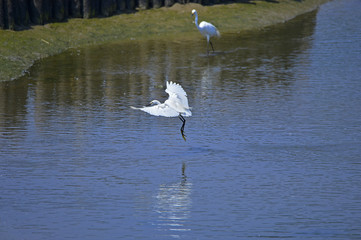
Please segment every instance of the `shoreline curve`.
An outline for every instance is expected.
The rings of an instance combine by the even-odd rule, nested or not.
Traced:
[[[196,9],[200,14],[200,18],[212,22],[223,33],[241,33],[247,31],[255,31],[276,24],[285,22],[305,13],[315,10],[321,5],[330,0],[280,0],[276,1],[254,1],[247,3],[235,3],[206,6],[194,3],[182,5],[177,3],[171,7],[163,7],[158,9],[140,10],[136,13],[122,14],[104,18],[78,19],[70,19],[66,22],[47,24],[43,26],[34,26],[30,29],[21,31],[0,30],[0,81],[8,81],[17,79],[26,74],[32,65],[38,60],[61,53],[69,49],[113,42],[167,38],[174,40],[200,37],[191,17],[191,10]]]

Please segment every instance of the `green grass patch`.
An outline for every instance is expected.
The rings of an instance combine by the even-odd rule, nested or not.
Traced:
[[[129,14],[122,14],[106,18],[86,19],[71,19],[67,22],[48,24],[44,26],[34,26],[28,30],[20,31],[0,30],[0,82],[17,78],[30,68],[35,61],[45,57],[60,53],[68,49],[90,45],[112,42],[149,39],[166,39],[173,41],[183,39],[200,37],[191,17],[191,12],[193,8],[197,9],[200,21],[205,20],[214,24],[221,33],[241,33],[242,31],[257,30],[277,23],[281,23],[291,19],[296,16],[310,11],[328,0],[305,0],[301,1],[291,0],[280,0],[276,3],[263,1],[256,1],[252,4],[235,3],[231,4],[221,4],[207,7],[196,4],[189,4],[183,5],[177,4],[170,8],[151,9]]]

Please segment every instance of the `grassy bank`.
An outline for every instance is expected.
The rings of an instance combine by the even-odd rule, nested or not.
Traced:
[[[177,4],[170,8],[152,9],[130,14],[122,14],[107,18],[89,19],[72,19],[64,23],[55,23],[42,26],[35,26],[31,29],[17,32],[6,30],[0,30],[0,81],[15,79],[24,74],[35,61],[41,58],[60,53],[70,48],[115,41],[127,41],[133,39],[146,39],[167,38],[171,40],[188,37],[201,37],[196,28],[190,15],[193,8],[198,10],[200,21],[205,20],[213,23],[223,33],[231,33],[259,29],[274,24],[283,22],[303,13],[313,10],[328,0],[279,0],[279,2],[256,1],[252,4],[243,4],[239,3],[209,6],[205,7],[197,4],[181,5]]]

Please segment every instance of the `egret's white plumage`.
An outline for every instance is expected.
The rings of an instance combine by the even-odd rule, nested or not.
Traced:
[[[216,27],[213,24],[203,21],[198,25],[198,15],[196,10],[194,8],[192,11],[192,16],[195,15],[195,24],[200,32],[207,40],[207,53],[208,51],[208,45],[210,42],[213,52],[214,50],[211,40],[209,39],[214,36],[220,37],[220,34]]]
[[[157,100],[151,101],[150,106],[147,106],[140,108],[131,107],[134,109],[138,109],[148,113],[155,116],[176,117],[180,115],[188,117],[192,115],[188,102],[187,95],[183,88],[179,84],[171,82],[166,83],[167,87],[165,92],[169,94],[169,98],[163,103],[161,103]]]
[[[185,122],[183,116],[187,117],[192,116],[191,108],[189,107],[188,102],[187,95],[183,88],[179,84],[167,81],[166,84],[167,87],[165,91],[169,94],[169,98],[163,103],[156,100],[151,101],[149,106],[145,106],[140,108],[132,107],[131,108],[140,110],[148,113],[155,116],[174,117],[178,117],[182,120],[183,124],[181,128],[181,132],[184,139],[186,138],[183,133]]]

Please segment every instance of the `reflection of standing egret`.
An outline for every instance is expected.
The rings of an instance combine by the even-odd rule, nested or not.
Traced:
[[[184,90],[179,84],[167,81],[166,83],[167,87],[165,91],[169,94],[169,98],[163,103],[161,103],[157,100],[151,101],[149,106],[147,106],[140,108],[130,107],[132,108],[141,110],[155,116],[174,117],[178,117],[182,122],[181,133],[184,140],[186,140],[184,133],[184,128],[186,120],[185,121],[184,117],[192,116],[191,109],[188,104],[187,94]]]
[[[192,16],[195,15],[195,24],[202,35],[207,38],[207,54],[208,52],[208,45],[210,44],[212,48],[212,49],[214,53],[214,49],[211,41],[210,38],[214,36],[220,37],[220,34],[216,27],[213,24],[203,21],[198,25],[198,15],[196,10],[194,8],[192,11]]]

